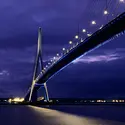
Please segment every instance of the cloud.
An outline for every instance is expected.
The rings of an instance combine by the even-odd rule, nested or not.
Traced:
[[[9,76],[9,72],[7,70],[3,70],[0,72],[0,76]]]
[[[114,51],[109,50],[111,51],[108,50],[103,53],[105,54],[91,55],[85,56],[81,58],[77,59],[73,61],[74,65],[76,63],[88,63],[103,62],[109,62],[121,59],[124,59],[125,57],[125,48],[117,48],[119,49],[115,49]]]

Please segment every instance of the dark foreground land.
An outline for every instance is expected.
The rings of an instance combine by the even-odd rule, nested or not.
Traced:
[[[125,125],[125,106],[101,106],[103,105],[97,106],[86,106],[88,105],[80,106],[81,105],[75,106],[69,106],[71,105],[65,106],[49,106],[39,107],[24,105],[0,105],[0,125]]]

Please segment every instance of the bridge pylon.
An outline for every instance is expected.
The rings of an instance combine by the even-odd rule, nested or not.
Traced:
[[[45,95],[45,100],[49,101],[49,98],[48,91],[46,83],[44,83]]]
[[[37,101],[37,89],[36,91],[35,86],[37,86],[37,83],[35,82],[38,75],[41,73],[43,74],[44,72],[43,62],[42,57],[42,50],[41,46],[42,44],[42,34],[41,36],[42,32],[41,28],[39,28],[38,33],[38,42],[37,51],[34,67],[34,71],[33,75],[32,84],[30,90],[29,98],[29,102]],[[48,101],[49,101],[49,97],[46,83],[43,83],[43,86],[45,90],[45,93],[44,98]]]

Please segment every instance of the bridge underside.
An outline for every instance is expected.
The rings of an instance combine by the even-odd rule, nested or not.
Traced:
[[[74,60],[84,54],[85,54],[95,48],[99,46],[104,44],[105,42],[106,41],[113,38],[117,34],[122,33],[120,32],[124,32],[125,28],[125,13],[123,13],[116,18],[107,24],[101,29],[100,29],[93,34],[89,37],[84,40],[84,42],[81,42],[77,47],[73,48],[70,52],[66,54],[61,58],[54,64],[43,74],[41,76],[41,74],[36,78],[35,83],[37,83],[34,87],[34,88],[36,91],[40,88],[42,84],[49,80],[51,77],[62,69]],[[27,95],[28,97],[28,94]]]

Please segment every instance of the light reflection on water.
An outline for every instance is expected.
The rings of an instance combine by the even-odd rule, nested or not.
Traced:
[[[47,124],[50,124],[50,122],[54,124],[62,125],[63,122],[63,125],[125,125],[124,114],[125,109],[124,107],[106,106],[50,106],[38,107],[30,106],[31,109],[38,114],[39,117],[44,117],[44,121],[45,119],[49,119],[48,120]],[[124,108],[124,112],[123,110]]]

